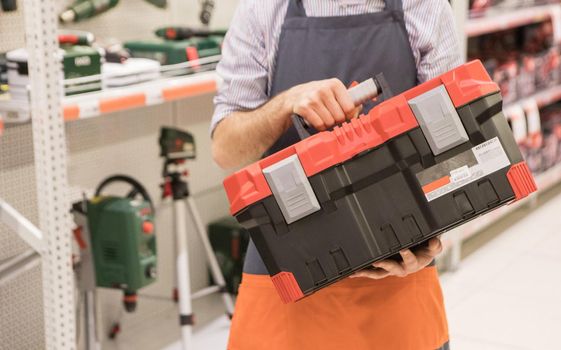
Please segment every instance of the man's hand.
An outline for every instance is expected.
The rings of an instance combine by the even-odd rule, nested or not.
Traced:
[[[270,148],[290,126],[292,122],[291,115],[296,114],[301,116],[312,126],[317,130],[322,131],[346,120],[358,116],[361,107],[355,107],[349,93],[343,83],[337,79],[330,79],[298,85],[278,95],[262,106],[254,110],[234,112],[220,122],[214,130],[212,148],[213,158],[220,167],[227,169],[233,169],[250,163],[260,158],[266,150]]]
[[[295,86],[287,91],[285,100],[288,104],[293,113],[301,116],[312,126],[317,130],[321,131],[330,128],[347,120],[357,116],[360,108],[356,108],[346,87],[339,79],[331,79],[312,82]]]
[[[381,279],[390,276],[404,277],[408,275],[416,272],[428,266],[436,256],[442,252],[442,244],[439,238],[433,238],[428,241],[428,245],[415,251],[415,253],[408,249],[399,252],[404,262],[398,262],[390,259],[377,262],[372,265],[375,269],[367,269],[357,272],[350,276],[351,278],[364,277],[374,279]]]

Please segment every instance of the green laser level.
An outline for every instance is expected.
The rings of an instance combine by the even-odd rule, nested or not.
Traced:
[[[169,159],[196,159],[196,149],[194,137],[191,133],[178,129],[167,127],[162,127],[159,140],[160,148],[160,156]]]

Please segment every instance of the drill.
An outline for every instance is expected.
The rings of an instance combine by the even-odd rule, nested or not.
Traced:
[[[115,7],[119,2],[119,0],[77,0],[58,16],[62,23],[78,22],[101,14]],[[144,0],[147,2],[159,8],[165,8],[167,5],[167,0]]]

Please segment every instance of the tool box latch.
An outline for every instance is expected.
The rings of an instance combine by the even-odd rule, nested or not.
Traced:
[[[409,104],[435,156],[445,152],[469,140],[469,138],[457,112],[447,92],[445,87],[442,85],[410,100]]]
[[[273,165],[263,169],[263,173],[282,212],[287,223],[290,224],[321,209],[321,207],[305,173],[299,160],[297,155],[293,155]]]

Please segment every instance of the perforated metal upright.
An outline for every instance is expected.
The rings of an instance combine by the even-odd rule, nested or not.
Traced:
[[[39,219],[39,226],[44,235],[46,250],[42,260],[43,278],[43,289],[46,349],[72,349],[76,348],[75,335],[74,292],[71,256],[70,218],[68,212],[70,204],[67,197],[67,158],[64,124],[61,112],[61,102],[60,61],[56,57],[58,50],[56,4],[56,0],[24,0],[26,42],[29,53],[29,66],[31,81],[31,108]]]

